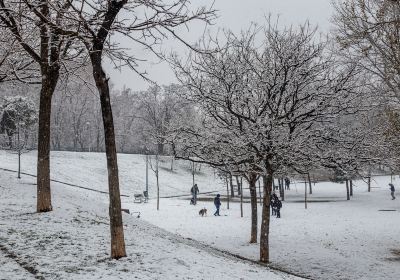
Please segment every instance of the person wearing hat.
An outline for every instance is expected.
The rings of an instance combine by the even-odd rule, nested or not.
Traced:
[[[214,216],[220,216],[219,211],[221,204],[220,198],[220,194],[217,194],[215,198],[214,199],[214,204],[216,208],[216,213],[215,211]]]
[[[394,194],[395,190],[394,185],[391,183],[389,183],[391,193],[392,199],[393,201],[395,198]]]

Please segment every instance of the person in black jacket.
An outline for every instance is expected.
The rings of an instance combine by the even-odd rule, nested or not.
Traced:
[[[394,194],[395,190],[394,185],[391,183],[389,183],[391,193],[392,199],[393,201],[395,198]]]
[[[198,184],[194,184],[194,185],[191,189],[191,196],[192,194],[191,204],[196,205],[197,203],[197,197],[199,193],[199,189],[197,185]]]
[[[281,218],[280,214],[280,210],[282,207],[282,203],[279,199],[278,196],[275,201],[276,213],[277,218]]]
[[[214,216],[220,216],[219,210],[221,205],[220,196],[220,194],[216,194],[218,195],[214,198],[214,204],[216,208],[216,213],[215,211]]]
[[[276,200],[278,200],[278,198],[275,192],[271,195],[270,201],[271,211],[271,215],[274,216],[276,215]]]

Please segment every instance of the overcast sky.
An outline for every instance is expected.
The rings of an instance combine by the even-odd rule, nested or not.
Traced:
[[[320,32],[327,32],[331,26],[330,21],[333,11],[331,0],[215,0],[214,4],[214,8],[218,10],[218,17],[210,29],[212,34],[220,28],[229,29],[237,33],[249,26],[251,22],[263,23],[268,15],[279,16],[281,25],[297,25],[309,20],[312,25],[318,25]],[[150,79],[159,84],[168,84],[176,81],[173,73],[166,62],[160,63],[151,55],[147,53],[142,49],[137,48],[129,51],[136,54],[141,58],[148,61],[140,64],[140,71],[146,71]],[[124,87],[128,87],[135,91],[146,89],[150,84],[145,81],[133,71],[125,67],[121,71],[114,69],[110,64],[106,69],[111,78],[114,88],[120,89]],[[204,25],[195,23],[190,26],[190,30],[180,34],[186,39],[191,42],[196,42],[202,34],[204,30]],[[168,40],[163,47],[163,51],[168,52],[172,50],[180,54],[184,55],[187,50],[181,43],[173,40]],[[192,0],[192,2],[201,5],[209,5],[214,1],[208,0]]]

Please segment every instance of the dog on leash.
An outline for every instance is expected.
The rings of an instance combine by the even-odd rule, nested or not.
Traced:
[[[203,217],[203,216],[207,216],[207,210],[208,209],[204,208],[199,211],[199,215]]]

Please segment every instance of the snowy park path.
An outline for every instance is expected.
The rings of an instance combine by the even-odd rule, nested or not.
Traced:
[[[89,194],[85,191],[68,189],[58,184],[53,184],[54,212],[38,214],[34,213],[35,203],[35,190],[33,179],[27,177],[17,181],[14,174],[0,172],[0,242],[3,247],[17,257],[19,263],[28,264],[37,271],[36,276],[31,275],[4,254],[0,254],[0,262],[8,264],[0,267],[0,275],[5,279],[163,279],[254,279],[261,278],[275,280],[286,279],[290,280],[299,278],[270,270],[261,266],[252,264],[200,246],[194,242],[183,239],[129,215],[124,215],[125,237],[128,257],[117,261],[109,260],[109,233],[107,212],[107,205],[102,202],[103,196]]]

